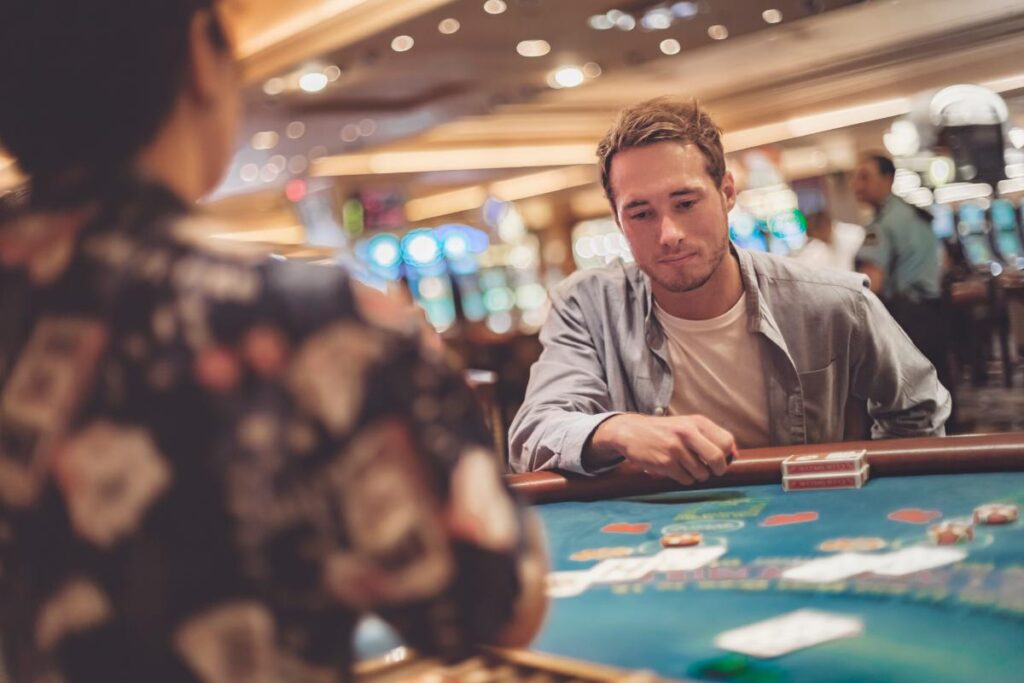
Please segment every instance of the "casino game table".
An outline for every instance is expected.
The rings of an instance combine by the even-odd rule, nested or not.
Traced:
[[[624,465],[602,477],[579,478],[548,472],[509,476],[512,487],[532,502],[547,530],[553,571],[584,570],[606,557],[635,557],[659,553],[662,532],[699,531],[704,545],[725,545],[725,554],[709,565],[693,571],[657,572],[639,581],[594,585],[575,597],[553,598],[545,626],[532,647],[538,651],[629,669],[648,669],[665,678],[747,682],[979,682],[1024,681],[1024,523],[976,527],[974,540],[958,546],[969,554],[962,562],[897,578],[866,574],[830,583],[797,583],[779,577],[787,568],[840,551],[887,552],[920,544],[933,544],[925,530],[936,521],[969,517],[976,506],[991,502],[1009,502],[1024,506],[1024,432],[763,449],[744,451],[725,476],[687,490]],[[767,660],[720,650],[712,643],[717,634],[806,607],[863,620],[863,633]],[[871,477],[862,489],[783,492],[780,461],[789,455],[866,448]]]

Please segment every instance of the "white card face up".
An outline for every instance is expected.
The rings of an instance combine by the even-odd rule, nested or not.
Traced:
[[[863,632],[863,623],[859,618],[808,609],[804,609],[719,634],[714,641],[716,647],[761,658],[777,657],[796,650],[841,638],[859,635]]]
[[[594,566],[589,570],[591,583],[614,583],[638,581],[646,577],[655,570],[655,557],[648,556],[636,558],[619,558],[607,559]]]
[[[825,583],[843,580],[873,570],[884,556],[850,552],[819,558],[786,570],[781,575],[783,579],[804,582],[818,582]]]
[[[944,547],[914,546],[879,556],[880,562],[871,572],[884,576],[901,576],[958,562],[966,558],[968,554],[963,549]]]
[[[726,546],[711,546],[703,547],[668,548],[661,551],[653,558],[655,563],[654,570],[659,572],[682,571],[690,571],[698,569],[712,562],[722,556],[726,551]]]
[[[552,572],[547,575],[546,591],[549,598],[564,598],[578,596],[591,586],[590,571],[574,571]]]

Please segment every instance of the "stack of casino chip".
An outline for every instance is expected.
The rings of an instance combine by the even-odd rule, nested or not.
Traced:
[[[701,534],[697,532],[680,532],[678,533],[667,533],[662,535],[660,542],[663,548],[672,548],[691,547],[701,544],[703,539]]]
[[[993,525],[1000,525],[1011,524],[1015,522],[1019,519],[1019,508],[1017,505],[1008,503],[989,503],[976,507],[973,513],[973,521],[978,524]]]
[[[866,449],[806,454],[789,456],[782,463],[782,472],[783,490],[788,491],[851,488],[861,488],[868,479],[869,467],[866,457]]]
[[[949,545],[969,543],[974,540],[974,530],[973,521],[969,519],[961,519],[957,520],[947,520],[933,525],[928,528],[928,536],[936,545]]]

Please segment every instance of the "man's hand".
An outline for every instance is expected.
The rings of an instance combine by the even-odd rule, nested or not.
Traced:
[[[671,478],[686,485],[724,474],[736,448],[733,435],[702,415],[661,417],[633,414],[620,414],[605,420],[593,433],[585,457],[597,461],[608,461],[610,457],[621,456],[643,468],[648,473]]]

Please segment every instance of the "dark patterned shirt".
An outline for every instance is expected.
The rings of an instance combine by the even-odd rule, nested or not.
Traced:
[[[18,683],[200,681],[207,683],[340,680],[349,677],[352,626],[368,611],[388,619],[412,646],[454,657],[495,634],[508,619],[519,588],[516,559],[524,550],[522,514],[504,489],[471,395],[459,378],[421,349],[404,317],[392,315],[388,299],[369,296],[337,269],[221,252],[195,238],[199,220],[164,189],[132,180],[86,209],[30,212],[0,227],[0,634],[9,671]]]

